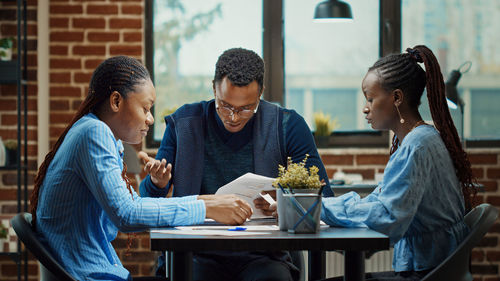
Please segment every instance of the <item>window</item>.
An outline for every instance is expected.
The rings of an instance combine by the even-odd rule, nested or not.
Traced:
[[[365,122],[361,109],[365,101],[360,88],[362,79],[368,68],[382,55],[400,51],[400,2],[390,0],[365,0],[349,1],[353,12],[354,23],[313,23],[314,7],[321,1],[285,0],[202,0],[178,1],[146,1],[146,63],[153,75],[157,93],[157,101],[154,109],[156,122],[152,134],[148,135],[147,146],[156,146],[163,136],[164,128],[163,115],[183,104],[213,98],[212,83],[215,62],[223,51],[232,47],[241,47],[252,49],[264,57],[266,68],[264,99],[294,109],[305,118],[313,131],[312,118],[314,112],[321,111],[329,114],[339,122],[344,135],[350,135],[346,145],[359,144],[364,147],[388,145],[388,135],[373,131]],[[354,134],[358,141],[352,139]]]
[[[444,78],[447,79],[451,71],[459,68],[464,62],[468,61],[472,62],[470,70],[463,74],[458,84],[458,91],[464,101],[464,112],[463,117],[459,109],[449,109],[460,135],[462,135],[467,139],[500,139],[500,116],[497,109],[500,104],[500,54],[496,45],[500,40],[498,29],[500,25],[500,8],[498,1],[438,0],[402,0],[402,48],[411,47],[418,44],[424,44],[433,50],[441,66]],[[423,96],[422,103],[424,119],[429,120],[430,116],[427,103],[427,98]]]
[[[319,1],[284,0],[284,21],[285,93],[285,107],[294,109],[305,118],[311,129],[314,130],[313,114],[320,111],[331,116],[340,126],[338,130],[346,131],[361,130],[372,130],[365,121],[362,109],[365,101],[361,88],[361,82],[368,69],[379,57],[379,1],[366,0],[349,1],[353,15],[353,22],[341,22],[319,23],[313,21],[314,10]]]
[[[253,50],[262,56],[262,1],[252,0],[199,0],[179,1],[154,1],[152,17],[153,36],[150,40],[154,45],[153,66],[148,68],[154,73],[154,79],[157,95],[154,111],[155,123],[151,142],[160,142],[163,135],[165,126],[163,117],[184,104],[213,98],[212,83],[216,60],[224,50],[234,47],[241,47]]]

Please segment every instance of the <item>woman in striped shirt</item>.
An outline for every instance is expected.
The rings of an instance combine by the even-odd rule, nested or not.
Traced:
[[[242,224],[253,212],[248,204],[235,196],[222,196],[210,195],[173,198],[142,198],[136,194],[126,178],[126,166],[123,162],[123,142],[135,144],[140,143],[154,120],[150,110],[156,98],[155,90],[147,70],[138,60],[119,55],[106,60],[97,67],[90,82],[88,95],[71,121],[46,157],[39,170],[30,200],[34,227],[41,241],[49,248],[56,259],[78,280],[132,280],[131,275],[122,265],[111,243],[118,231],[127,232],[143,231],[150,228],[203,223],[206,217],[227,224]],[[155,177],[166,179],[170,177],[170,166],[160,162],[154,169]]]

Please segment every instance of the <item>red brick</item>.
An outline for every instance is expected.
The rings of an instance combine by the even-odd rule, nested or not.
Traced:
[[[89,83],[91,79],[92,75],[92,72],[75,72],[73,78],[74,76],[74,81],[77,83]]]
[[[11,24],[3,23],[0,28],[0,34],[2,34],[2,36],[16,36],[17,34],[17,28],[15,24]]]
[[[121,8],[122,14],[138,15],[142,15],[143,11],[143,7],[140,5],[127,5],[123,4]]]
[[[337,169],[326,168],[326,172],[329,179],[333,178],[333,175],[339,170]]]
[[[128,262],[128,261],[141,262],[148,262],[154,259],[154,257],[155,253],[150,251],[132,251],[133,253],[132,255],[123,257],[123,261]]]
[[[483,261],[485,256],[485,255],[484,251],[480,250],[473,250],[471,253],[471,260],[474,261]]]
[[[2,125],[7,126],[13,126],[17,125],[17,123],[18,119],[17,114],[5,114],[5,113],[1,115]],[[28,116],[28,126],[37,126],[37,116],[29,115]]]
[[[472,168],[472,170],[473,176],[477,178],[477,179],[481,179],[484,178],[484,169],[482,168]]]
[[[123,35],[124,41],[127,42],[142,42],[142,33],[140,32],[124,32]]]
[[[86,59],[84,65],[84,67],[85,69],[94,71],[95,68],[102,62],[103,62],[103,59]]]
[[[65,17],[60,17],[56,18],[52,17],[50,19],[50,27],[53,28],[68,28],[69,26],[69,18]]]
[[[49,118],[51,123],[69,123],[73,118],[74,114],[72,113],[51,113]]]
[[[326,165],[353,165],[354,163],[354,156],[352,155],[333,155],[323,154],[322,156],[321,154],[321,159],[325,166]]]
[[[50,62],[50,68],[53,69],[80,69],[81,67],[81,59],[51,59]]]
[[[13,111],[17,109],[17,101],[13,99],[5,100],[6,99],[1,99],[0,102],[0,111]]]
[[[71,76],[69,72],[51,72],[50,75],[50,82],[53,83],[70,83],[71,81]]]
[[[487,178],[492,179],[500,179],[500,168],[488,168],[486,174]]]
[[[16,20],[16,16],[17,12],[16,9],[9,9],[5,7],[2,7],[1,11],[0,9],[0,18],[4,21],[12,21],[12,22]]]
[[[472,265],[471,268],[471,273],[476,274],[498,274],[498,266],[496,265]]]
[[[87,55],[100,56],[104,56],[106,53],[106,47],[103,45],[98,45],[86,46],[78,45],[73,47],[73,52],[72,50],[73,55],[81,55],[85,56]]]
[[[498,189],[498,185],[497,181],[479,181],[478,183],[482,184],[484,187],[484,191],[487,192],[496,192]]]
[[[28,69],[27,72],[27,80],[30,81],[37,81],[37,70],[35,69]]]
[[[389,159],[389,155],[378,155],[374,154],[372,155],[357,155],[356,158],[356,163],[359,165],[386,165]]]
[[[495,206],[500,206],[500,196],[495,196],[491,195],[493,196],[488,196],[486,200],[486,202]]]
[[[361,174],[363,178],[363,180],[373,180],[375,175],[375,171],[372,169],[343,169],[343,172],[347,174],[347,173],[352,174]]]
[[[56,96],[61,97],[81,97],[81,90],[79,87],[61,86],[54,86],[50,87],[50,95],[54,97]]]
[[[58,14],[66,15],[71,14],[81,14],[83,13],[83,9],[82,5],[78,4],[79,5],[69,5],[65,4],[67,5],[51,5],[50,8],[50,13],[51,15]]]
[[[28,24],[27,33],[28,36],[36,36],[37,34],[37,25],[35,24]]]
[[[50,46],[50,54],[53,55],[64,55],[64,56],[68,55],[68,46],[65,46],[57,45],[55,46]]]
[[[142,27],[142,19],[131,19],[113,18],[115,19],[110,19],[109,23],[109,27],[112,29],[122,29],[126,28],[141,29]]]
[[[133,263],[129,264],[124,263],[123,266],[129,271],[131,275],[136,276],[139,274],[139,267],[137,263]],[[135,255],[135,252],[134,252],[130,254],[133,255]],[[123,258],[120,259],[123,260]]]
[[[27,54],[27,63],[29,67],[36,67],[38,62],[37,59],[37,55],[36,53],[34,54]]]
[[[111,45],[109,51],[111,56],[112,55],[120,55],[137,56],[141,56],[142,54],[142,45]]]
[[[17,276],[17,265],[13,263],[9,263],[11,264],[2,264],[1,271],[3,276]],[[28,275],[31,276],[36,276],[38,273],[38,265],[36,264],[28,264]],[[16,279],[10,279],[13,280],[18,280]]]
[[[82,100],[74,100],[72,103],[72,109],[74,110],[78,110],[78,109],[80,106],[82,102]],[[84,92],[87,93],[87,92],[88,91]]]
[[[67,31],[65,32],[51,32],[50,37],[51,42],[82,42],[84,38],[84,33],[82,32],[71,32]]]
[[[91,42],[115,42],[119,41],[120,36],[118,32],[89,32],[87,35],[87,39]]]
[[[114,4],[106,5],[104,4],[100,5],[90,4],[87,7],[87,14],[111,15],[114,15],[118,13],[118,6]]]
[[[500,223],[496,223],[490,228],[489,233],[500,233]],[[500,208],[500,206],[497,205],[496,207],[498,208],[499,206]]]
[[[65,127],[57,126],[59,127],[50,126],[49,131],[50,137],[53,138],[57,139],[64,131],[65,129]],[[69,119],[67,122],[62,123],[62,125],[67,126],[68,122],[69,124]],[[51,146],[53,145],[52,143]]]
[[[484,153],[486,154],[468,154],[469,159],[472,165],[485,164],[497,164],[498,155],[496,154],[488,154]]]
[[[65,100],[51,100],[50,103],[50,112],[56,111],[69,110],[69,101]]]
[[[488,259],[491,263],[491,261],[496,262],[500,261],[500,251],[496,250],[497,251],[487,251],[486,258],[487,256],[487,261]]]
[[[93,28],[104,29],[106,24],[105,19],[103,18],[73,18],[72,20],[72,24],[74,28],[82,28],[86,29],[89,28]]]

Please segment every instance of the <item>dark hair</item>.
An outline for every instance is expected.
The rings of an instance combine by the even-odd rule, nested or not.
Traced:
[[[369,68],[369,71],[375,71],[379,77],[379,81],[382,88],[388,91],[392,91],[396,89],[401,89],[410,106],[418,107],[425,86],[427,89],[427,96],[434,125],[439,132],[442,139],[452,159],[457,176],[461,184],[465,202],[466,210],[470,210],[473,205],[473,199],[476,193],[475,180],[471,169],[471,165],[466,153],[463,149],[456,129],[447,106],[445,91],[445,85],[438,61],[430,49],[422,45],[417,45],[413,49],[407,48],[408,53],[389,55],[378,60],[373,66]],[[418,63],[423,62],[426,70],[425,72]],[[390,149],[394,152],[397,148],[397,146]]]
[[[88,94],[86,98],[82,103],[73,118],[45,158],[40,167],[34,183],[34,189],[30,197],[30,210],[33,216],[32,225],[36,228],[36,213],[40,191],[40,188],[43,183],[48,168],[62,142],[73,124],[85,115],[91,112],[97,112],[102,104],[110,98],[111,92],[118,91],[125,99],[130,92],[134,91],[136,86],[141,84],[150,79],[150,75],[144,66],[136,59],[124,56],[116,56],[108,59],[104,61],[97,67],[92,76],[89,86]],[[126,176],[126,166],[124,162],[124,169],[122,175],[131,193],[130,185]]]
[[[257,80],[260,92],[263,88],[264,73],[265,71],[264,66],[264,62],[260,56],[253,51],[240,48],[233,48],[225,51],[217,60],[215,73],[213,83],[220,82],[225,76],[229,79],[233,85],[240,86],[245,86]]]

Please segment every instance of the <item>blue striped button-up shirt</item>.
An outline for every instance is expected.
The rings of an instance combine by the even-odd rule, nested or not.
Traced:
[[[141,198],[134,192],[130,193],[121,175],[122,169],[123,146],[120,140],[116,140],[110,128],[93,114],[88,114],[76,122],[69,131],[51,163],[41,188],[37,213],[37,232],[43,242],[67,271],[79,280],[131,280],[130,274],[122,265],[111,243],[116,237],[118,230],[124,232],[143,231],[150,228],[203,223],[206,213],[203,200],[196,200],[196,196],[191,196],[176,198]]]

